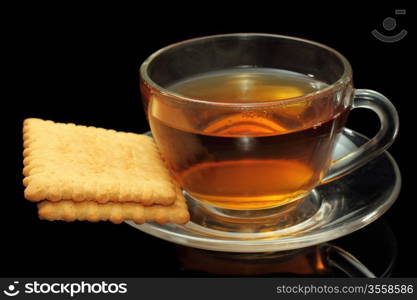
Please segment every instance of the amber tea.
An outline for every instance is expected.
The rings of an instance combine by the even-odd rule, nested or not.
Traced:
[[[152,130],[166,162],[179,184],[192,196],[202,201],[218,207],[243,210],[261,209],[275,207],[303,197],[321,180],[330,162],[332,144],[343,126],[347,115],[347,109],[336,113],[331,99],[315,99],[315,104],[311,106],[311,101],[292,101],[287,99],[308,95],[326,87],[325,83],[307,75],[282,70],[254,68],[234,68],[187,78],[168,87],[168,89],[186,97],[212,102],[229,104],[240,103],[243,108],[234,112],[217,110],[216,113],[199,111],[191,116],[178,111],[173,115],[168,115],[156,99],[151,105],[149,119]],[[274,101],[274,105],[264,106],[260,109],[245,110],[245,104]]]

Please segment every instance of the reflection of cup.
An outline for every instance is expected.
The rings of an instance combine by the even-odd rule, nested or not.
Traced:
[[[325,275],[331,273],[331,268],[325,264],[319,247],[311,247],[298,250],[294,250],[281,252],[259,253],[238,253],[216,252],[190,248],[181,246],[177,246],[177,256],[180,262],[181,268],[184,273],[198,274],[206,276],[214,275],[227,276],[294,276]]]
[[[388,99],[373,90],[353,90],[351,68],[348,61],[340,54],[327,46],[297,38],[266,34],[227,34],[193,39],[168,46],[154,53],[141,66],[141,88],[145,109],[153,135],[167,165],[184,191],[194,198],[212,206],[232,210],[257,210],[277,207],[303,198],[317,185],[336,179],[354,170],[381,153],[392,143],[398,130],[398,117],[395,109]],[[350,110],[357,107],[369,108],[377,113],[382,125],[380,131],[372,140],[348,155],[335,161],[331,161],[332,151]]]
[[[238,253],[216,252],[190,248],[181,246],[177,246],[177,255],[181,264],[181,268],[184,273],[198,274],[206,276],[210,275],[233,276],[272,276],[276,277],[297,276],[335,276],[342,277],[346,276],[353,277],[376,277],[369,269],[350,253],[343,249],[331,244],[321,244],[321,245],[294,250],[279,252],[257,253]]]
[[[217,276],[256,276],[279,277],[297,276],[330,277],[389,277],[395,264],[397,253],[397,242],[393,233],[387,224],[380,220],[353,234],[330,243],[326,243],[300,249],[277,252],[243,253],[218,252],[191,248],[183,246],[176,246],[176,252],[181,271],[184,275]],[[379,255],[374,255],[377,250]]]

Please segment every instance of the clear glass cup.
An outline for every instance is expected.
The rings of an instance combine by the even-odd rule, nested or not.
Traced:
[[[375,91],[353,88],[351,67],[346,58],[336,51],[324,45],[304,39],[271,34],[240,33],[209,36],[188,40],[165,47],[151,55],[140,67],[140,85],[144,106],[153,136],[169,169],[188,196],[208,208],[230,215],[246,216],[281,210],[302,200],[316,187],[339,178],[355,170],[382,153],[391,145],[397,135],[399,123],[396,109],[386,97]],[[283,70],[305,75],[324,84],[313,92],[286,99],[259,101],[214,101],[200,97],[192,97],[174,91],[170,88],[180,81],[212,72],[234,69],[244,74],[246,70],[255,68],[273,70]],[[331,160],[333,150],[350,110],[359,107],[371,109],[378,115],[381,125],[379,132],[367,143],[336,161]],[[216,129],[220,126],[242,126],[249,123],[260,129],[249,133],[236,131],[231,134],[217,134]]]

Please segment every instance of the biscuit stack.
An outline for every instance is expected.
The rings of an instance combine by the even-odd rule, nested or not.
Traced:
[[[24,144],[24,173],[25,198],[38,203],[38,211],[40,219],[72,221],[81,220],[96,222],[108,220],[114,223],[120,223],[125,220],[131,220],[139,224],[150,221],[161,223],[171,223],[184,224],[190,219],[185,200],[164,165],[156,145],[150,136],[71,124],[58,123],[33,118],[24,120],[23,134]]]

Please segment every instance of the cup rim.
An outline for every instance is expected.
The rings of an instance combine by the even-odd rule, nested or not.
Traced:
[[[352,69],[350,63],[341,53],[334,49],[321,43],[307,39],[286,35],[263,33],[229,33],[227,34],[220,34],[210,35],[188,39],[168,45],[152,53],[142,64],[139,71],[144,84],[153,90],[162,95],[179,101],[212,106],[236,108],[237,107],[251,107],[280,106],[298,103],[307,101],[327,95],[331,94],[342,87],[352,79]],[[273,38],[294,40],[310,44],[319,47],[328,51],[335,55],[342,63],[344,69],[342,76],[333,83],[316,91],[300,96],[291,98],[268,101],[256,102],[220,102],[208,101],[201,98],[186,96],[175,92],[161,86],[152,80],[148,74],[148,67],[155,58],[161,54],[175,47],[192,42],[224,37],[239,37],[243,38],[260,36]]]

